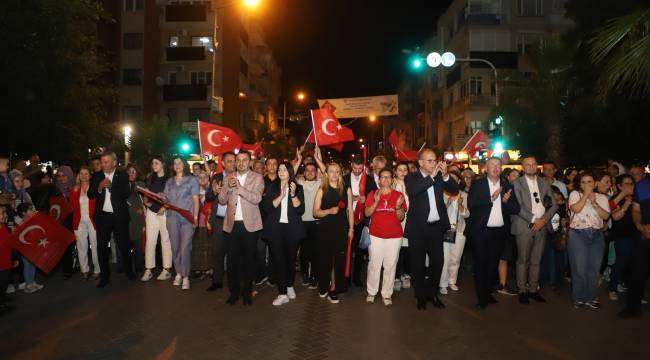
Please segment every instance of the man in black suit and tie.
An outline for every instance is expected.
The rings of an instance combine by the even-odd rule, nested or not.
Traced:
[[[474,267],[475,283],[478,300],[477,307],[484,310],[489,303],[498,303],[491,294],[494,286],[497,282],[498,266],[499,260],[504,248],[507,234],[510,229],[510,216],[519,213],[519,205],[513,191],[512,185],[500,178],[502,167],[501,159],[491,157],[486,164],[486,177],[474,180],[470,188],[468,199],[468,208],[470,212],[470,217],[467,221],[466,234],[472,245],[474,260]]]
[[[134,280],[135,276],[132,265],[131,254],[132,246],[129,236],[129,214],[127,200],[130,195],[130,189],[127,172],[117,169],[117,157],[115,153],[106,151],[102,154],[101,159],[102,171],[93,174],[87,196],[92,199],[96,199],[94,219],[97,228],[98,254],[101,276],[96,287],[105,287],[110,281],[109,246],[112,233],[114,235],[117,246],[122,256],[123,266],[129,280]]]
[[[426,310],[426,302],[431,301],[435,307],[444,308],[444,304],[440,300],[438,296],[439,283],[444,262],[443,243],[443,235],[450,227],[446,208],[443,197],[443,192],[458,193],[458,185],[447,173],[447,165],[445,161],[438,161],[435,152],[430,149],[423,149],[418,156],[419,171],[408,175],[405,179],[406,188],[410,201],[405,228],[404,237],[408,239],[414,287],[418,310]],[[425,264],[426,255],[429,255],[429,267],[427,271]]]

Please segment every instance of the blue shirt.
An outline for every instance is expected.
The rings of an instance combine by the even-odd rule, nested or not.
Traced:
[[[199,196],[200,189],[197,177],[188,175],[182,178],[178,185],[175,177],[167,179],[164,193],[170,203],[176,206],[189,211],[193,211],[193,196]],[[176,216],[182,219],[181,215],[174,211],[169,211],[167,216]]]
[[[634,196],[634,202],[639,203],[641,210],[641,216],[642,224],[650,224],[650,179],[644,179],[639,182],[635,185]]]

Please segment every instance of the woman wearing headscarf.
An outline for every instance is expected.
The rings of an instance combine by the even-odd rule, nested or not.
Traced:
[[[51,195],[50,199],[55,196],[61,196],[68,203],[70,203],[70,191],[73,190],[76,183],[76,179],[72,170],[69,166],[65,165],[59,167],[56,173],[55,191]],[[75,245],[73,242],[66,250],[61,261],[63,269],[63,277],[66,281],[71,278],[73,272],[74,252]],[[71,212],[67,217],[60,222],[71,232],[73,232],[73,213]]]

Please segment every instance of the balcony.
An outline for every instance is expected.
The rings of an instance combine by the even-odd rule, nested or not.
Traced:
[[[486,95],[469,95],[463,99],[465,105],[470,106],[490,106],[495,105],[495,97]]]
[[[207,100],[208,90],[207,85],[165,85],[163,88],[163,101],[169,102],[172,101],[203,101]]]
[[[185,5],[169,5],[165,6],[165,20],[168,22],[199,22],[206,21],[207,9],[206,5],[202,4],[189,4]]]
[[[200,61],[205,60],[205,47],[201,46],[195,46],[191,47],[166,47],[166,55],[167,61]]]
[[[466,23],[472,25],[500,25],[505,23],[503,20],[503,14],[479,13],[472,13],[466,15]]]

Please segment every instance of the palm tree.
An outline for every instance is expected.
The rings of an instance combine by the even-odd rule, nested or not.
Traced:
[[[596,31],[594,35],[588,42],[589,56],[594,64],[601,67],[601,72],[598,83],[599,93],[604,99],[613,92],[626,94],[632,98],[650,98],[650,8],[640,8],[632,10],[629,14],[611,19]]]

